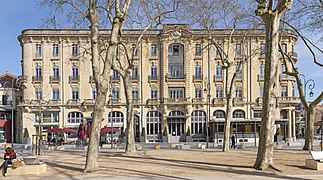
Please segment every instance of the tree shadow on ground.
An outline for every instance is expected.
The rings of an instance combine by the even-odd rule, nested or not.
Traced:
[[[139,163],[143,163],[152,164],[152,163],[161,165],[162,163],[166,166],[173,166],[177,167],[178,166],[186,168],[193,168],[201,170],[212,171],[221,171],[227,173],[242,175],[249,175],[275,178],[280,179],[301,180],[305,180],[305,178],[302,178],[287,176],[269,172],[257,171],[252,166],[236,165],[231,164],[211,163],[201,162],[182,160],[171,159],[157,158],[152,157],[134,156],[124,156],[119,154],[109,155],[112,157],[121,157],[127,159],[133,159],[131,160]],[[130,170],[135,172],[144,173],[148,173],[150,172],[146,172],[135,170]],[[241,170],[244,169],[250,169],[250,171],[246,170]],[[168,164],[171,163],[173,164]]]
[[[51,162],[46,162],[46,163],[48,166],[52,166],[55,170],[62,174],[68,176],[70,179],[77,180],[79,179],[77,178],[72,177],[75,175],[72,175],[66,172],[69,172],[65,170],[67,170],[79,172],[81,173],[82,172],[82,168],[75,167],[70,165],[64,165],[61,163]]]

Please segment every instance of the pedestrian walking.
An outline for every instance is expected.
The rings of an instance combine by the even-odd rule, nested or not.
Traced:
[[[231,139],[232,145],[231,143],[231,148],[235,149],[236,148],[235,141],[235,137],[236,136],[232,135]]]

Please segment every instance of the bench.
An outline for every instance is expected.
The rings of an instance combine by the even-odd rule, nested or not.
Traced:
[[[9,176],[12,175],[31,175],[29,174],[36,175],[47,172],[46,171],[46,167],[47,167],[45,163],[43,162],[39,162],[39,161],[38,157],[32,156],[28,157],[24,157],[23,160],[23,165],[16,168],[13,168],[12,166],[7,169],[7,172]]]
[[[179,145],[178,146],[177,144],[176,149],[180,149],[185,150],[191,149],[190,146],[191,145],[187,145],[181,144]]]
[[[204,144],[199,143],[197,146],[199,149],[205,149],[206,147],[206,145]]]
[[[153,147],[157,150],[160,150],[161,146],[160,148],[160,145],[156,145]]]
[[[323,170],[323,151],[311,151],[310,154],[311,152],[312,159],[306,159],[305,162],[305,167],[316,170]]]
[[[63,146],[48,146],[48,150],[65,150],[65,147]]]
[[[170,148],[175,149],[176,149],[177,146],[182,144],[178,143],[171,143],[170,146]]]

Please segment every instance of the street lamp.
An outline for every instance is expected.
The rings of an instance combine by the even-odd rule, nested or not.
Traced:
[[[110,114],[111,126],[111,142],[110,140],[111,144],[111,149],[113,149],[113,101],[112,94],[109,95],[109,96],[111,103],[111,110]]]
[[[303,79],[304,89],[304,95],[306,103],[307,103],[306,97],[307,93],[306,94],[307,84],[308,86],[308,87],[310,91],[309,95],[311,96],[309,97],[313,97],[314,94],[313,91],[312,91],[315,86],[315,83],[313,79],[306,80],[306,78],[304,74],[300,74],[301,78],[302,76],[304,80]],[[307,123],[307,112],[305,109],[305,129],[306,131]]]

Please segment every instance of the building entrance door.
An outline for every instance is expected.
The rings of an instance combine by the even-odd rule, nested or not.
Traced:
[[[185,119],[183,118],[170,118],[168,121],[169,134],[174,138],[174,141],[184,141],[185,139],[185,122],[184,124]]]

